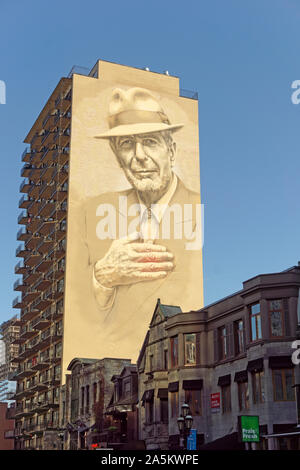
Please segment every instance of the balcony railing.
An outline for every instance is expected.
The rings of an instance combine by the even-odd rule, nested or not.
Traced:
[[[28,212],[23,210],[19,216],[18,217],[18,224],[26,224],[28,219],[27,213]]]
[[[26,161],[27,163],[29,161],[31,156],[30,149],[27,147],[23,152],[21,158],[22,161]]]

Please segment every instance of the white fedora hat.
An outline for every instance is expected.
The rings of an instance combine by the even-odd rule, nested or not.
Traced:
[[[122,136],[149,133],[170,130],[174,132],[183,127],[183,124],[171,124],[167,116],[157,100],[148,90],[141,88],[132,88],[127,90],[123,90],[118,88],[113,91],[112,97],[109,106],[109,114],[108,118],[109,130],[94,137],[100,139],[105,139],[116,136]]]

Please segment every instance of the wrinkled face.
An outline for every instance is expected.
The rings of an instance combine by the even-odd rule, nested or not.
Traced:
[[[175,144],[170,137],[168,140],[161,131],[156,133],[131,136],[121,136],[114,139],[111,143],[112,148],[119,162],[125,173],[125,176],[134,188],[139,191],[151,191],[163,194],[168,188],[172,180],[171,162],[173,161],[175,153]]]

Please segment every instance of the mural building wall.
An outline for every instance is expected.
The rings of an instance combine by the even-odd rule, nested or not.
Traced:
[[[179,78],[110,63],[98,61],[98,78],[73,74],[73,83],[67,239],[63,362],[64,372],[73,357],[123,357],[136,361],[158,297],[165,304],[180,305],[183,311],[201,308],[203,304],[202,247],[203,214],[201,210],[198,129],[198,101],[179,96]]]

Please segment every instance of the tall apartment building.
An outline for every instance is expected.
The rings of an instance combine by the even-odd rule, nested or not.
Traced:
[[[3,348],[0,369],[0,402],[6,402],[10,405],[13,401],[16,389],[15,375],[18,366],[14,359],[18,354],[18,345],[13,342],[18,339],[20,330],[19,320],[16,315],[13,318],[5,322],[0,325],[0,332],[2,336],[1,341]]]
[[[17,235],[17,239],[21,242],[16,251],[16,256],[23,259],[15,266],[15,273],[23,276],[15,282],[14,289],[22,293],[13,301],[13,307],[21,310],[20,317],[21,328],[19,338],[15,339],[14,344],[19,344],[16,399],[16,448],[34,449],[47,429],[59,429],[58,413],[61,372],[62,329],[67,214],[68,179],[72,78],[62,78],[48,100],[24,141],[30,145],[22,155],[23,166],[21,170],[22,182],[19,190],[23,195],[18,203],[22,211],[17,222],[22,226]]]
[[[161,177],[156,168],[163,167],[168,176],[163,181],[168,201],[182,204],[181,211],[188,199],[193,210],[200,205],[199,182],[198,121],[198,104],[196,94],[180,90],[178,77],[142,70],[99,60],[89,73],[72,71],[69,76],[61,79],[46,103],[25,139],[29,146],[22,155],[21,184],[20,214],[18,220],[21,227],[17,235],[20,244],[15,253],[22,260],[15,266],[15,273],[22,277],[15,282],[14,289],[20,293],[13,303],[13,307],[20,310],[21,336],[13,342],[19,345],[16,402],[16,448],[41,448],[48,431],[60,433],[59,408],[60,385],[64,384],[68,366],[75,357],[129,357],[135,360],[150,319],[152,305],[157,297],[180,296],[183,284],[189,286],[189,296],[184,297],[185,309],[202,304],[202,248],[185,251],[184,242],[193,245],[193,237],[181,240],[172,233],[169,242],[177,260],[171,276],[149,282],[132,281],[132,285],[123,287],[121,283],[108,289],[96,280],[94,265],[108,250],[112,240],[103,240],[101,229],[101,211],[94,211],[94,204],[103,204],[102,194],[107,195],[107,203],[113,203],[128,194],[128,204],[138,203],[136,195],[137,188],[117,160],[107,140],[117,135],[155,133],[156,141],[143,140],[143,146],[159,145],[160,138],[164,139],[162,159],[167,159],[168,165],[158,160],[151,172],[142,172],[137,178]],[[171,135],[179,130],[178,152],[185,158],[178,158],[178,175],[173,173],[176,145],[170,144]],[[122,223],[117,237],[124,236]],[[193,276],[196,268],[200,276]],[[138,298],[140,303],[132,310]],[[91,205],[81,206],[89,200]]]
[[[5,361],[6,368],[5,377],[0,377],[7,380],[13,379],[18,366],[14,359],[19,354],[19,348],[18,341],[20,333],[20,325],[21,323],[16,315],[14,317],[0,325],[0,333],[2,336],[2,340],[5,345]]]

